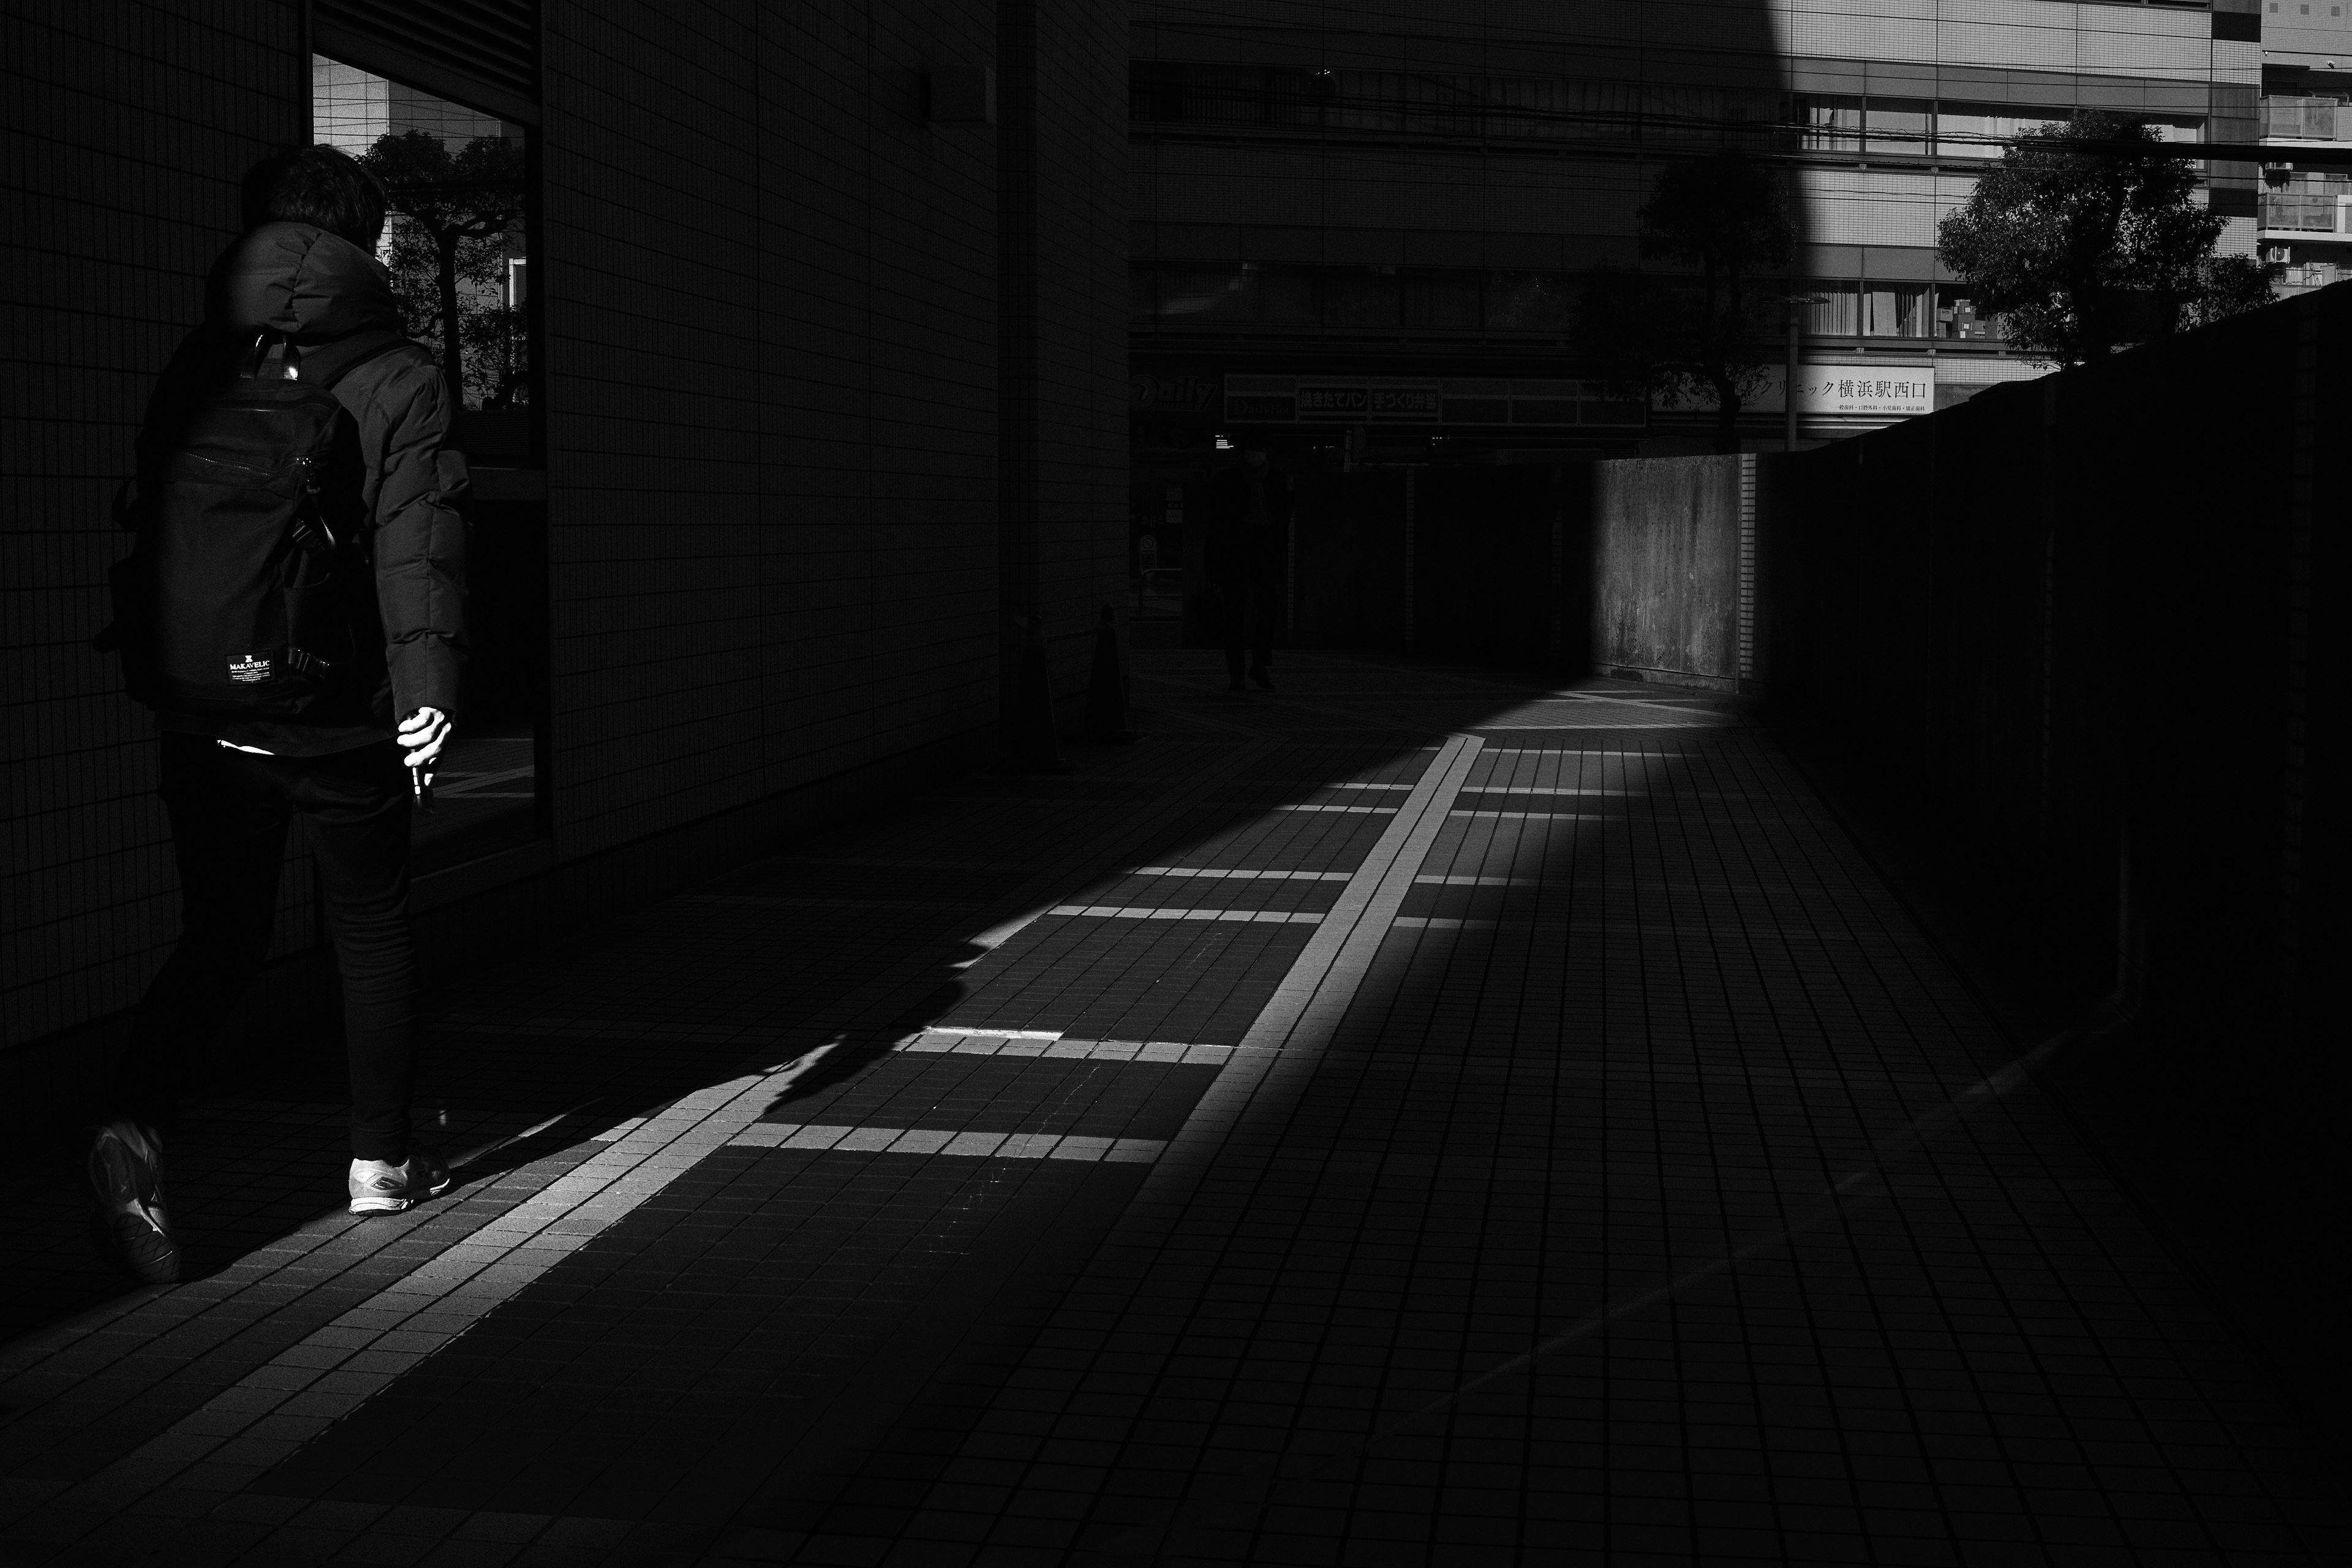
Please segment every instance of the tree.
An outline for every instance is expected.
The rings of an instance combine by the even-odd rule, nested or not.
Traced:
[[[411,334],[440,343],[443,370],[457,406],[463,407],[469,388],[483,407],[505,406],[514,401],[525,384],[520,313],[504,303],[504,275],[509,235],[524,216],[525,174],[520,144],[500,137],[476,137],[453,155],[446,142],[427,131],[384,133],[360,160],[385,186],[396,219],[390,231],[387,262]]]
[[[1641,256],[1694,269],[1696,277],[1600,268],[1587,281],[1576,325],[1576,342],[1586,362],[1622,396],[1715,405],[1717,451],[1738,452],[1740,411],[1769,382],[1776,295],[1758,295],[1755,285],[1788,266],[1797,236],[1785,184],[1773,170],[1738,148],[1727,147],[1705,157],[1671,165],[1660,175],[1638,216]]]
[[[1945,216],[1938,227],[1940,258],[1983,312],[1997,316],[2010,342],[2058,365],[2077,363],[2258,306],[2272,299],[2268,270],[2251,258],[2211,255],[2226,219],[2193,199],[2197,178],[2184,157],[2084,143],[2159,143],[2154,130],[2095,111],[2078,111],[2066,121],[2044,124],[2010,142],[2000,163],[1982,175],[1966,205]]]

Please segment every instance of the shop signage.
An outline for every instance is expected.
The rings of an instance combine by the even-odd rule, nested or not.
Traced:
[[[1799,412],[1802,416],[1898,418],[1931,413],[1935,410],[1936,367],[1930,364],[1847,363],[1799,365]],[[1742,407],[1750,414],[1783,414],[1784,367],[1771,365],[1765,373],[1764,383]],[[1662,396],[1657,405],[1690,411],[1712,411],[1716,405],[1711,395],[1672,402]]]
[[[1933,366],[1842,364],[1800,366],[1799,413],[1903,417],[1935,412],[1935,371]]]
[[[1439,387],[1436,382],[1418,383],[1378,379],[1330,381],[1299,378],[1294,390],[1296,415],[1300,420],[1336,419],[1361,422],[1367,420],[1433,420],[1439,417]]]
[[[1191,375],[1161,376],[1139,373],[1130,377],[1130,409],[1137,412],[1196,413],[1208,409],[1217,391],[1217,377]]]

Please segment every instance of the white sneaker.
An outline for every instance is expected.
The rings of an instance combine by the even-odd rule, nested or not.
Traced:
[[[436,1152],[415,1147],[403,1164],[353,1159],[348,1177],[349,1212],[354,1215],[398,1213],[447,1190],[453,1180],[445,1160]]]

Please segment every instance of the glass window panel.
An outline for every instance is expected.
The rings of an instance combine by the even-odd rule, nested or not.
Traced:
[[[1560,276],[1537,272],[1496,272],[1488,274],[1485,293],[1486,326],[1495,331],[1565,331],[1570,318],[1570,295]]]
[[[1157,302],[1155,271],[1150,265],[1129,267],[1129,317],[1134,320],[1148,320],[1154,315]]]
[[[1946,101],[1937,104],[1934,118],[1937,156],[1998,158],[2004,150],[2003,143],[2052,120],[2052,110],[2010,105]]]
[[[1130,80],[1130,118],[1141,121],[1179,122],[1185,118],[1183,67],[1175,64],[1139,61],[1133,64]]]
[[[1219,268],[1181,268],[1162,269],[1160,273],[1160,313],[1163,320],[1179,322],[1249,321],[1256,318],[1257,276],[1230,266]]]
[[[1817,282],[1807,285],[1805,291],[1812,297],[1808,308],[1807,332],[1825,336],[1859,336],[1860,321],[1857,285],[1852,282]]]
[[[1428,134],[1476,134],[1484,132],[1485,110],[1478,79],[1413,71],[1401,78],[1409,130]]]
[[[1808,150],[1860,150],[1863,125],[1863,103],[1860,98],[1811,95],[1795,99],[1793,117],[1800,130],[1801,145]]]
[[[1915,154],[1926,152],[1930,116],[1929,106],[1925,100],[1874,98],[1868,100],[1866,121],[1866,151]]]
[[[1563,103],[1570,121],[1562,133],[1580,139],[1632,140],[1639,120],[1639,87],[1636,83],[1605,80],[1567,82]]]
[[[390,272],[408,335],[430,345],[457,369],[451,380],[461,392],[456,439],[476,460],[529,460],[534,449],[530,410],[531,357],[524,279],[529,265],[526,129],[330,58],[312,56],[312,135],[360,160],[386,186],[392,211],[377,252]]]
[[[1339,71],[1332,108],[1328,111],[1327,123],[1340,129],[1396,132],[1404,129],[1402,109],[1404,79],[1401,72]]]
[[[1875,336],[1926,337],[1927,289],[1925,284],[1874,284],[1863,290],[1864,333]]]
[[[316,142],[332,146],[355,157],[367,152],[389,128],[389,96],[392,86],[386,79],[338,61],[313,56],[312,136]]]
[[[1323,91],[1319,73],[1302,69],[1268,68],[1264,73],[1264,113],[1266,123],[1289,126],[1315,126],[1320,123]]]
[[[1318,320],[1317,278],[1313,269],[1302,268],[1268,268],[1258,274],[1259,318],[1267,323],[1312,325]]]
[[[1475,330],[1483,324],[1481,289],[1482,275],[1476,272],[1414,272],[1404,277],[1402,293],[1404,323],[1407,327]]]
[[[1191,122],[1234,125],[1256,125],[1265,120],[1263,71],[1253,68],[1190,64],[1183,67],[1182,119]]]
[[[1935,313],[1937,336],[1955,341],[1993,341],[1996,336],[1990,321],[1979,316],[1969,296],[1948,288],[1937,290]]]
[[[536,463],[529,277],[530,167],[525,129],[341,62],[312,57],[312,136],[357,158],[385,185],[391,210],[377,252],[390,275],[405,331],[438,353],[457,403],[448,442],[484,473]],[[452,791],[439,811],[413,818],[410,833],[419,871],[529,842],[539,833],[534,755],[546,698],[546,521],[544,502],[500,498],[485,485],[457,503],[468,525],[467,587],[473,632],[465,723],[439,764]]]
[[[1488,105],[1487,130],[1493,135],[1518,138],[1620,138],[1631,135],[1637,84],[1545,78],[1495,78],[1483,83]]]
[[[1788,325],[1788,296],[1802,291],[1802,286],[1786,279],[1751,278],[1744,280],[1740,305],[1749,331],[1769,342],[1784,337]]]
[[[2003,151],[2002,142],[2013,132],[2014,120],[1993,107],[1946,103],[1938,106],[1935,118],[1936,153],[1945,158],[1998,158]]]
[[[1643,139],[1655,142],[1713,142],[1722,138],[1727,114],[1726,96],[1721,89],[1708,87],[1652,84],[1645,85],[1643,93]]]
[[[1399,280],[1392,268],[1328,268],[1323,277],[1325,326],[1338,327],[1394,327],[1399,323],[1400,305]]]

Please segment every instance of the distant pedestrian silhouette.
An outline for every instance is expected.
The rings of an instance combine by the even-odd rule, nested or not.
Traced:
[[[1283,533],[1270,504],[1266,453],[1251,449],[1218,471],[1211,486],[1211,507],[1201,551],[1202,566],[1219,643],[1223,650],[1231,691],[1245,690],[1244,673],[1262,689],[1272,689],[1270,668],[1274,640],[1281,626],[1285,555]]]

